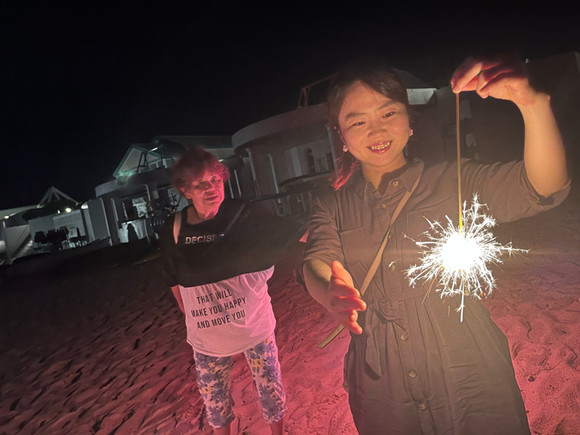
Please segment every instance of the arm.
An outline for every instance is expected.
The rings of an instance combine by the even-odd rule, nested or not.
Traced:
[[[539,92],[532,88],[526,75],[524,65],[519,62],[500,60],[481,60],[469,58],[456,69],[451,81],[452,88],[455,93],[466,91],[475,91],[483,98],[492,97],[513,102],[519,109],[523,117],[525,132],[524,155],[524,163],[528,177],[537,193],[543,196],[549,196],[567,187],[570,181],[567,172],[565,150],[559,130],[551,108],[549,95]]]
[[[171,289],[180,309],[182,313],[184,313],[184,309],[183,302],[180,291],[180,287],[178,285],[176,286],[172,286]]]
[[[366,310],[366,305],[360,297],[359,291],[354,287],[353,280],[350,274],[342,265],[345,260],[343,255],[342,244],[336,222],[337,218],[333,212],[335,201],[332,196],[314,196],[308,224],[308,236],[304,256],[302,271],[305,286],[310,295],[333,315],[339,323],[356,334],[361,334],[362,328],[357,322],[358,316],[357,311]]]
[[[172,232],[174,219],[169,219],[162,227],[160,233],[160,248],[163,266],[167,284],[171,289],[181,311],[184,313],[184,308],[179,285],[171,285],[177,282],[177,271],[173,259],[172,252],[175,246],[173,240],[173,236]]]
[[[529,179],[538,193],[544,196],[549,196],[565,188],[570,182],[566,167],[566,161],[565,150],[559,130],[550,105],[550,97],[545,94],[538,94],[534,102],[527,105],[518,106],[524,119],[525,131],[524,162]]]
[[[355,288],[351,276],[339,261],[333,261],[330,266],[319,260],[313,259],[305,262],[303,268],[304,280],[308,291],[314,299],[322,305],[344,326],[356,334],[362,334],[362,328],[358,323],[358,311],[364,311],[366,308],[366,304],[361,298],[359,291]]]

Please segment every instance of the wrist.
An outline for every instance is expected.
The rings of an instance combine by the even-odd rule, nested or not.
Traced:
[[[549,94],[542,92],[536,92],[523,102],[516,104],[522,113],[525,112],[529,112],[543,109],[548,108],[551,110],[551,97]]]

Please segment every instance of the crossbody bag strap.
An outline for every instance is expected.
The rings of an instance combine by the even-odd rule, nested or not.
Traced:
[[[224,235],[227,234],[234,224],[235,224],[242,212],[246,207],[246,203],[242,202],[240,206],[231,220],[223,232]]]
[[[182,215],[182,211],[175,213],[174,217],[173,232],[175,244],[177,244],[178,241],[179,231],[180,233]]]
[[[419,175],[416,180],[412,188],[404,194],[393,214],[387,230],[380,246],[371,265],[368,270],[359,291],[362,297],[366,291],[376,272],[382,260],[382,254],[387,244],[391,228],[393,224],[408,200],[417,187],[419,183],[421,175]],[[317,347],[321,349],[331,342],[344,328],[344,325],[340,325],[328,335]]]

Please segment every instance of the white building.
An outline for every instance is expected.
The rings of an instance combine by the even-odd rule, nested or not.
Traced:
[[[313,87],[323,86],[328,80],[323,79],[302,88],[297,109],[258,121],[239,130],[231,136],[158,136],[149,144],[132,144],[113,173],[113,180],[95,187],[95,197],[84,203],[82,209],[31,220],[27,223],[21,219],[22,211],[2,220],[0,226],[0,265],[32,251],[23,247],[31,244],[36,233],[67,228],[65,248],[98,242],[104,246],[130,242],[129,229],[133,227],[137,239],[149,241],[157,237],[157,229],[167,215],[189,204],[170,185],[169,168],[185,149],[200,144],[213,153],[229,168],[231,176],[226,189],[230,197],[253,201],[267,201],[279,215],[297,214],[303,217],[309,209],[311,192],[326,183],[334,168],[335,159],[328,132],[326,104],[308,101]],[[523,146],[523,127],[519,113],[511,103],[492,99],[483,100],[472,93],[461,94],[460,105],[462,155],[483,161],[520,159]],[[408,90],[409,101],[419,115],[413,126],[415,133],[409,144],[409,153],[429,162],[456,157],[455,119],[455,97],[447,84],[434,87],[403,71],[398,71]],[[540,84],[552,94],[552,101],[568,149],[571,162],[578,159],[578,136],[577,121],[580,110],[580,56],[572,52],[529,63],[529,68],[536,74]]]

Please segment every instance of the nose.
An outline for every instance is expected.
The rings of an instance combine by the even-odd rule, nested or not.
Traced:
[[[387,131],[387,127],[385,123],[382,118],[372,117],[367,122],[369,139],[383,134]]]
[[[204,189],[204,194],[207,196],[215,196],[218,192],[217,186],[211,184]]]

